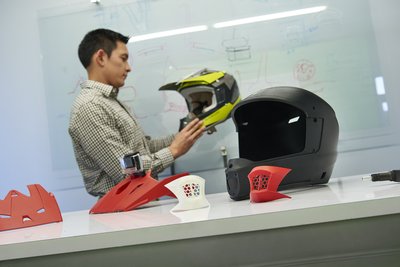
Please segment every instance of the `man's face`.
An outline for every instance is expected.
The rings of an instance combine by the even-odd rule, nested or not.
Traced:
[[[107,84],[111,85],[116,88],[121,88],[124,84],[128,74],[131,70],[131,68],[128,61],[129,55],[127,47],[123,42],[117,41],[117,46],[112,52],[110,57],[105,57],[106,62],[104,71],[104,75],[107,81]]]

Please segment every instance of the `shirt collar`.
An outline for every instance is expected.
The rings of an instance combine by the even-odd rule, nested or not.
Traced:
[[[82,88],[94,89],[99,91],[104,95],[108,97],[116,98],[118,94],[119,91],[118,88],[113,87],[110,85],[109,85],[99,82],[91,80],[87,80],[82,83],[81,84],[81,88],[84,89]]]

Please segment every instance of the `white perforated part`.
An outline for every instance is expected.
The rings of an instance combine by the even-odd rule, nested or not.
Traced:
[[[205,180],[197,175],[188,175],[177,179],[165,185],[172,193],[174,193],[178,200],[178,204],[171,210],[172,212],[189,210],[203,208],[208,207],[209,203],[205,197]]]

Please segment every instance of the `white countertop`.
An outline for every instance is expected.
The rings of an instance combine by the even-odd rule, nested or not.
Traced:
[[[282,191],[292,198],[262,203],[252,203],[248,200],[234,201],[230,199],[228,193],[211,194],[206,196],[210,204],[209,208],[172,213],[170,211],[177,203],[177,199],[171,199],[153,202],[133,211],[117,213],[101,214],[89,214],[88,210],[66,213],[62,214],[63,222],[0,232],[0,260],[46,255],[149,243],[183,239],[279,228],[352,219],[386,215],[400,213],[400,183],[386,181],[382,182],[373,182],[369,180],[362,180],[362,175],[349,177],[332,179],[328,184]]]

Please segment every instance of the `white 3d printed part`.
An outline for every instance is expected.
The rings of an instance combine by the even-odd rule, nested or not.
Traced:
[[[188,175],[177,179],[165,185],[171,192],[175,194],[179,202],[175,207],[170,210],[173,212],[190,210],[208,207],[209,203],[205,197],[205,180],[199,176],[193,175]]]

